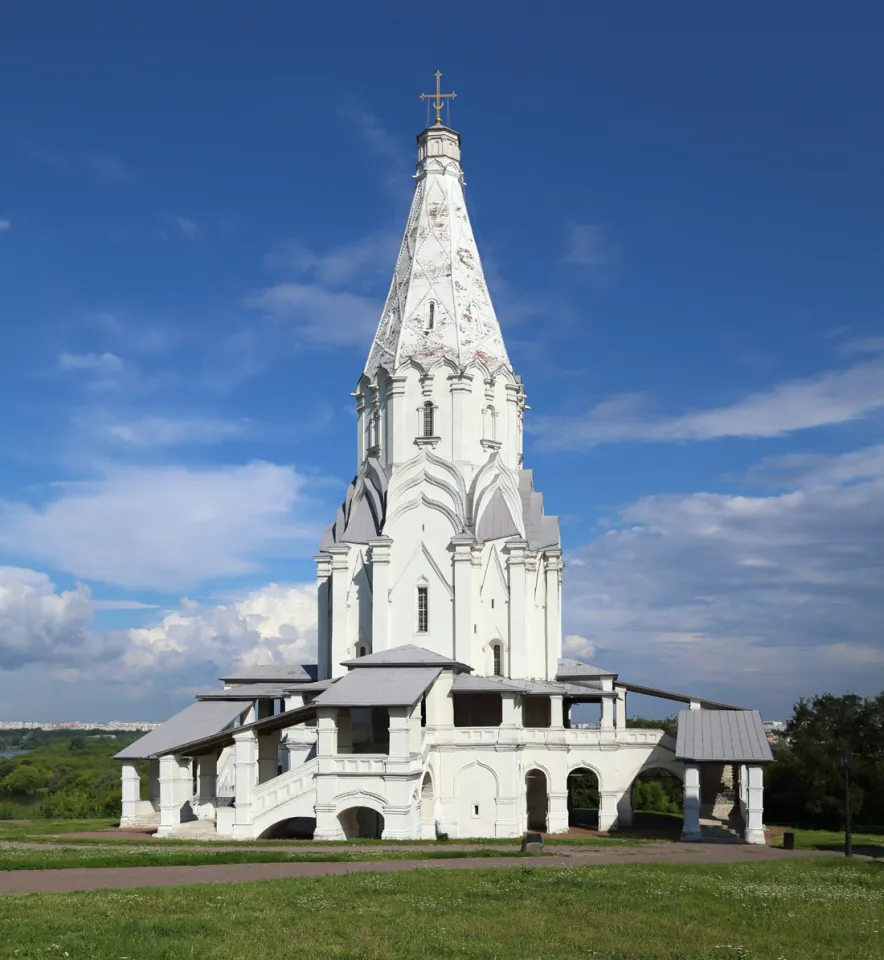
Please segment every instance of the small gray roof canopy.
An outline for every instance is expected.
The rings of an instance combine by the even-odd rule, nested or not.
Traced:
[[[472,668],[465,664],[416,645],[407,644],[369,654],[365,656],[343,662],[342,665],[351,669],[375,667],[437,667],[443,669],[451,669],[457,672],[471,672]]]
[[[749,710],[683,710],[679,711],[675,756],[676,760],[695,763],[710,762],[766,763],[773,759],[759,711]]]

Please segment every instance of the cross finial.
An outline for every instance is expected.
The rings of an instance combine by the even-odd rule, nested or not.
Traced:
[[[420,100],[434,99],[432,106],[436,111],[435,125],[442,125],[441,112],[445,104],[444,101],[446,98],[453,99],[457,96],[455,92],[441,94],[441,79],[442,73],[437,71],[435,75],[436,79],[436,90],[435,94],[420,94]]]

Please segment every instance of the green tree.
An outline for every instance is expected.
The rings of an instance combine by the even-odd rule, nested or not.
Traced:
[[[0,787],[5,793],[27,797],[32,797],[48,787],[51,778],[49,773],[42,768],[29,764],[22,763],[4,778]]]

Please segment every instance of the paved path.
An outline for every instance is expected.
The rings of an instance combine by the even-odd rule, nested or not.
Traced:
[[[424,859],[377,861],[210,865],[175,867],[80,868],[58,870],[0,871],[0,895],[39,893],[53,893],[105,889],[128,889],[210,883],[229,883],[309,877],[336,876],[366,872],[387,873],[426,868],[447,870],[525,867],[526,859],[498,857],[449,860],[430,860]],[[809,856],[831,856],[817,851],[785,851],[764,846],[681,844],[630,846],[609,851],[597,849],[531,859],[530,866],[540,868],[628,863],[722,863],[788,860]]]

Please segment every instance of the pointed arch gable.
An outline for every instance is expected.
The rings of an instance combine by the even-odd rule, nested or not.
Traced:
[[[508,579],[505,572],[497,549],[491,547],[480,582],[480,597],[486,590],[486,586],[488,583],[489,576],[496,576],[506,596],[509,597],[509,590]]]
[[[495,770],[487,764],[479,760],[475,760],[460,769],[455,776],[455,783],[471,769],[479,768],[488,771],[493,777],[495,784],[495,789],[496,795],[499,795],[500,787],[500,780]]]
[[[421,572],[414,569],[414,561],[422,556],[427,565],[428,570],[444,588],[450,597],[454,596],[453,587],[446,578],[424,543],[422,541],[408,559],[395,583],[391,586],[389,594],[391,598],[404,583],[410,590],[416,579],[421,576]]]

